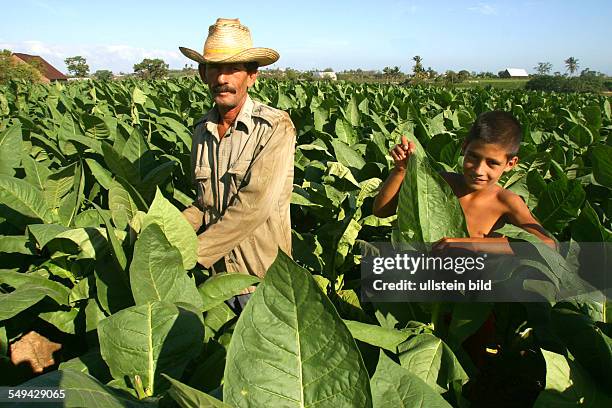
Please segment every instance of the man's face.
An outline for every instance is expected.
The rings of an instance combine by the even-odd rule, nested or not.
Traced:
[[[518,161],[518,157],[515,156],[509,159],[507,155],[507,148],[501,145],[494,143],[486,143],[481,140],[475,140],[464,145],[464,153],[463,172],[466,185],[473,190],[482,190],[495,185],[503,173],[512,169]]]
[[[257,76],[257,72],[251,73],[247,72],[246,67],[243,63],[215,64],[209,63],[205,65],[200,65],[199,70],[201,78],[208,86],[217,106],[225,110],[230,110],[242,104],[247,96],[247,91],[255,82]]]

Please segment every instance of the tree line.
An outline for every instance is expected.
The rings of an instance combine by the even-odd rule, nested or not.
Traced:
[[[42,67],[38,62],[34,61],[24,63],[16,61],[12,58],[13,53],[9,50],[3,49],[0,53],[0,83],[4,83],[10,80],[24,80],[30,82],[39,82],[42,77],[41,73]],[[69,76],[76,78],[93,78],[99,80],[112,80],[115,76],[112,71],[104,69],[96,71],[91,75],[90,68],[85,57],[78,55],[66,58],[64,60]],[[169,70],[169,65],[165,63],[162,59],[153,59],[145,58],[140,63],[134,64],[133,68],[135,76],[144,79],[161,79],[167,77]]]
[[[169,71],[169,65],[165,63],[162,59],[153,59],[145,58],[140,63],[134,64],[133,69],[135,75],[143,79],[160,79],[166,77]],[[64,61],[66,65],[68,72],[75,77],[84,78],[89,76],[89,66],[87,63],[85,58],[80,56],[66,58]],[[98,70],[93,75],[94,78],[101,80],[109,80],[113,78],[113,73],[109,70]]]
[[[440,73],[430,67],[425,68],[422,57],[418,55],[411,58],[414,63],[411,74],[402,72],[398,66],[387,66],[380,70],[365,70],[359,69],[345,70],[337,73],[337,79],[358,82],[385,82],[414,84],[424,82],[441,82],[445,84],[456,84],[471,79],[489,79],[503,77],[504,71],[499,71],[496,75],[492,72],[477,72],[465,70],[456,71],[450,70]],[[162,59],[157,58],[153,59],[146,58],[133,66],[133,74],[128,74],[144,79],[159,79],[166,78],[170,74],[180,76],[197,75],[197,69],[187,63],[181,71],[169,71],[169,65]],[[40,68],[34,63],[18,64],[11,60],[12,52],[4,49],[0,54],[0,84],[12,79],[23,79],[29,81],[36,82],[40,80]],[[91,74],[86,58],[79,55],[66,58],[65,62],[69,75],[76,78],[94,78],[100,80],[110,80],[116,77],[112,71],[104,69],[98,70]],[[308,71],[300,71],[290,68],[283,69],[265,69],[260,71],[262,77],[268,77],[291,80],[315,80],[314,70]],[[566,71],[565,76],[572,77],[578,71],[580,64],[578,59],[572,56],[564,60]],[[533,68],[536,76],[549,76],[553,68],[552,62],[539,62]],[[581,77],[587,76],[605,78],[604,74],[586,68],[580,73]],[[564,76],[561,72],[556,71],[553,76]],[[334,71],[331,67],[321,71]]]

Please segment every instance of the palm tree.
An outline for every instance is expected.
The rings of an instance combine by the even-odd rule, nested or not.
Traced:
[[[570,57],[564,61],[568,71],[570,72],[570,75],[573,75],[577,70],[579,66],[578,62],[579,60],[573,57]]]
[[[425,71],[424,70],[422,64],[422,57],[421,57],[417,55],[412,58],[415,63],[413,70],[414,74],[418,74]]]

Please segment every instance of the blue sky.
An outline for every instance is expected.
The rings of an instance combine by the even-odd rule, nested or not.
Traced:
[[[566,71],[562,61],[571,56],[577,58],[581,69],[588,67],[612,75],[612,54],[610,46],[612,35],[612,2],[604,0],[480,1],[371,0],[362,2],[308,0],[297,3],[286,1],[121,1],[107,0],[103,2],[32,0],[10,1],[0,0],[1,19],[0,32],[0,49],[41,55],[65,73],[64,58],[80,54],[88,60],[91,72],[101,69],[109,69],[115,72],[132,72],[132,66],[146,58],[162,58],[173,68],[181,68],[190,61],[178,52],[178,46],[185,46],[201,51],[209,26],[218,17],[240,18],[251,30],[255,46],[275,48],[282,58],[272,67],[306,69],[333,67],[337,71],[351,68],[374,69],[397,65],[405,72],[411,71],[413,55],[421,55],[424,66],[438,70],[498,71],[507,67],[524,68],[530,73],[538,62],[552,62],[554,71]]]

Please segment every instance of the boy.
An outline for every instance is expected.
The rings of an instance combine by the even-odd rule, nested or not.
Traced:
[[[555,249],[555,243],[535,219],[521,197],[508,190],[504,189],[496,184],[501,176],[515,167],[518,161],[517,155],[522,135],[522,129],[517,120],[509,113],[500,111],[490,111],[478,116],[463,144],[462,149],[464,155],[463,174],[453,173],[441,173],[459,200],[465,216],[469,238],[446,237],[438,243],[438,248],[443,249],[449,246],[477,250],[479,243],[500,243],[500,252],[510,252],[507,239],[493,232],[506,223],[511,223],[533,234],[549,246]],[[415,150],[415,144],[407,141],[406,137],[402,135],[402,144],[394,147],[390,153],[395,162],[395,166],[375,200],[373,207],[373,214],[379,217],[388,217],[396,212],[400,188],[406,172],[407,159]],[[490,244],[486,249],[491,250]]]
[[[436,244],[436,250],[443,251],[450,247],[478,251],[512,253],[508,239],[493,232],[507,223],[511,223],[535,235],[544,243],[555,249],[555,241],[548,237],[544,229],[533,216],[521,197],[497,185],[498,180],[504,173],[513,169],[519,160],[517,156],[522,136],[522,129],[517,120],[509,113],[500,111],[491,111],[479,115],[462,145],[462,150],[464,155],[463,174],[445,172],[441,174],[458,198],[465,216],[469,238],[446,237]],[[390,153],[395,162],[395,166],[376,198],[373,207],[373,214],[379,217],[387,217],[393,215],[397,210],[399,191],[405,175],[408,157],[415,151],[416,145],[402,136],[402,144],[394,147]],[[485,345],[495,343],[495,315],[491,314],[481,327],[464,342],[464,347],[476,365],[480,368],[484,367],[487,355]]]

